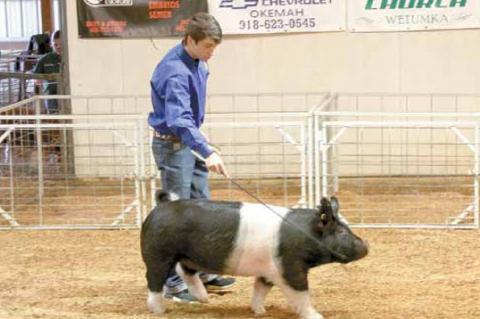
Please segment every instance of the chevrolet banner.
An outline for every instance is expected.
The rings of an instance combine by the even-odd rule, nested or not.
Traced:
[[[208,0],[209,12],[218,19],[225,34],[249,34],[272,33],[299,32],[342,31],[345,27],[345,0]]]

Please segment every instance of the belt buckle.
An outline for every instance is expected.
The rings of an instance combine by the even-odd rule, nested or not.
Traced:
[[[177,151],[181,149],[182,147],[180,146],[182,146],[180,142],[178,142],[172,141],[173,151]]]
[[[171,138],[172,136],[164,134],[160,134],[159,132],[155,131],[154,132],[154,136],[162,140],[163,140],[167,141],[173,139]]]

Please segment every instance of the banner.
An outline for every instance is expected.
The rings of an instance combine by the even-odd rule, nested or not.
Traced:
[[[345,0],[209,0],[208,3],[210,13],[218,20],[222,27],[224,34],[244,34],[300,32],[339,31],[344,30],[345,22]]]
[[[151,0],[77,0],[78,22],[79,36],[83,38],[112,37],[128,38],[141,37],[157,37],[179,35],[183,33],[185,26],[194,13],[207,11],[207,0],[159,0],[155,1]]]
[[[480,0],[356,0],[354,1],[349,1],[349,13],[348,22],[350,31],[355,32],[401,31],[423,30],[477,28],[480,27]]]

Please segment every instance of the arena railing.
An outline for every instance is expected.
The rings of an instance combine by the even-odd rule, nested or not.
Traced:
[[[234,176],[258,196],[278,205],[314,207],[322,196],[338,195],[342,204],[341,214],[353,227],[440,228],[478,228],[479,169],[478,132],[478,95],[376,94],[273,94],[213,95],[209,97],[206,131],[224,150],[224,157]],[[64,164],[62,174],[68,177],[77,174],[87,176],[86,162],[103,169],[95,173],[96,179],[117,174],[124,190],[115,195],[128,200],[138,197],[138,201],[124,202],[113,222],[107,218],[109,224],[89,222],[92,227],[138,227],[138,222],[153,204],[153,190],[159,186],[158,173],[150,152],[152,134],[146,122],[147,115],[151,108],[149,96],[56,96],[72,107],[72,115],[25,115],[15,119],[17,124],[31,125],[39,123],[40,131],[58,128],[62,133],[61,149],[68,149],[68,135],[83,143],[71,148],[59,157],[63,160],[70,158],[70,164]],[[106,149],[116,150],[117,155],[124,154],[125,149],[134,149],[135,155],[124,155],[132,162],[121,169],[114,164],[98,163],[106,160],[100,156],[83,154],[82,147],[110,154]],[[251,200],[220,177],[212,176],[211,183],[218,198]],[[12,105],[8,109],[19,109],[28,105],[40,114],[43,100],[53,98],[40,96]],[[125,132],[103,124],[136,123],[132,132]],[[37,148],[36,159],[40,163],[42,147],[25,143],[25,148]],[[0,133],[3,142],[13,133],[11,126]],[[13,118],[2,116],[2,123],[12,123]],[[84,134],[74,133],[74,129],[83,130]],[[135,145],[135,134],[141,137]],[[115,138],[102,144],[106,138]],[[49,154],[43,146],[44,155]],[[138,168],[134,164],[137,157]]]
[[[321,197],[336,194],[343,199],[342,215],[354,226],[363,227],[428,228],[479,228],[479,175],[480,149],[479,140],[480,112],[475,111],[479,109],[480,95],[470,94],[356,94],[339,93],[330,101],[330,105],[315,113],[315,160],[315,203],[319,203]]]
[[[149,96],[37,96],[1,109],[2,185],[0,229],[119,228],[138,227],[152,205],[153,191],[159,184],[158,171],[153,162],[150,149],[152,136],[146,118],[151,106]],[[313,133],[308,115],[311,108],[320,106],[329,97],[319,94],[209,95],[209,112],[205,129],[214,141],[218,142],[231,174],[249,190],[269,203],[286,206],[309,206],[310,193],[313,188],[313,178],[308,178],[314,163],[308,163],[312,149],[307,150],[309,135]],[[247,195],[240,192],[228,181],[212,176],[212,195],[216,198],[253,201]],[[42,114],[43,102],[49,99],[62,100],[72,110],[71,115],[62,109],[55,115]],[[7,115],[15,111],[21,115]],[[27,108],[34,112],[20,111]]]

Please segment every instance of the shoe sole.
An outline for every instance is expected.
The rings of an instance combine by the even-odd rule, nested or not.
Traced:
[[[176,303],[189,304],[199,304],[199,301],[192,301],[179,298],[174,296],[175,297],[167,298],[168,299],[169,299]]]
[[[231,284],[223,286],[219,286],[207,285],[205,287],[208,292],[214,292],[230,290],[230,288],[234,286],[236,284],[234,283]]]

